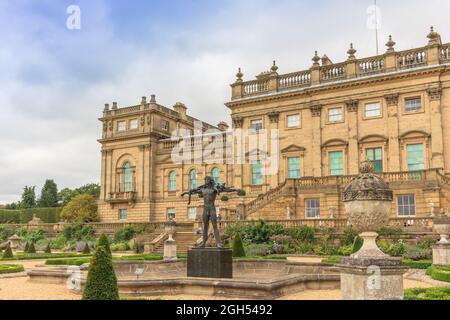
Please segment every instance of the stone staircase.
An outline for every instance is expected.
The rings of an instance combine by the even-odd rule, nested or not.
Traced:
[[[194,232],[184,231],[176,232],[173,237],[176,242],[177,246],[177,253],[186,253],[190,247],[193,247],[201,236]],[[146,252],[157,253],[164,254],[164,242],[168,239],[168,235],[166,233],[162,233],[154,239],[152,245],[145,249]]]

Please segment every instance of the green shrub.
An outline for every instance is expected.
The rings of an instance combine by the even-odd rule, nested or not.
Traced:
[[[41,240],[45,240],[45,235],[43,230],[28,230],[28,229],[24,227],[16,230],[16,234],[24,240],[24,241],[36,243]]]
[[[293,238],[303,243],[306,243],[311,244],[315,242],[315,232],[314,228],[307,226],[302,226],[298,228],[287,229],[287,233]]]
[[[4,252],[3,253],[2,258],[5,259],[9,259],[14,257],[12,250],[9,243],[8,244]]]
[[[0,274],[18,273],[24,271],[24,267],[21,265],[15,264],[11,264],[1,265],[0,263]]]
[[[399,240],[398,242],[390,246],[388,253],[389,254],[394,257],[401,257],[406,251],[406,249],[403,243],[403,241]]]
[[[27,253],[31,254],[35,254],[36,252],[36,250],[33,242],[31,242],[28,249]]]
[[[89,244],[86,242],[83,250],[82,251],[83,254],[89,254],[90,252]]]
[[[225,195],[224,194],[221,198],[221,201],[224,202],[228,202],[229,201],[229,197]]]
[[[445,282],[450,282],[450,267],[444,267],[430,266],[427,270],[427,275],[429,275],[432,279]]]
[[[338,256],[331,256],[333,257],[329,257],[321,260],[322,263],[335,264],[340,264],[341,262],[342,257]]]
[[[112,252],[121,251],[125,251],[129,250],[129,246],[127,242],[124,242],[120,243],[115,243],[111,244],[110,249]]]
[[[136,232],[134,228],[132,227],[125,227],[115,233],[114,235],[113,242],[116,243],[127,242],[132,239],[135,236]]]
[[[344,231],[342,242],[341,241],[342,246],[352,246],[356,237],[358,236],[357,232],[351,228],[346,228]]]
[[[394,228],[384,227],[377,231],[380,237],[388,237],[396,239],[399,239],[401,236],[403,232],[402,229],[398,228]]]
[[[66,239],[70,241],[70,240],[81,241],[90,241],[95,239],[94,234],[94,230],[92,226],[93,225],[86,225],[86,226],[81,223],[75,223],[64,228],[63,233]]]
[[[13,235],[15,234],[14,229],[2,226],[0,226],[0,242],[2,242],[6,241]]]
[[[405,259],[402,261],[402,265],[412,269],[425,269],[429,268],[432,264],[432,261],[430,260],[417,260],[419,261],[409,259]]]
[[[48,243],[44,251],[44,253],[51,254],[51,250],[50,243]]]
[[[232,256],[235,257],[245,257],[246,255],[242,241],[240,234],[237,234],[234,239],[232,245]]]
[[[357,252],[362,248],[363,244],[363,240],[360,236],[356,236],[353,241],[352,246],[352,253],[356,253]]]
[[[450,300],[450,287],[443,287],[439,288],[425,288],[409,289],[405,290],[404,297],[405,300]]]
[[[30,244],[29,242],[26,242],[25,246],[23,251],[26,253],[28,253],[29,248]]]
[[[246,245],[246,250],[245,250],[247,255],[253,257],[258,257],[267,256],[269,253],[269,246],[265,244],[251,244],[247,246]]]
[[[246,191],[241,189],[241,190],[238,191],[237,194],[239,197],[243,197],[246,196]]]
[[[421,239],[417,242],[417,247],[421,249],[427,250],[427,249],[431,251],[432,247],[436,244],[437,240],[434,238],[430,237],[426,237]]]
[[[112,262],[112,257],[106,250],[104,246],[99,246],[96,250],[90,264],[85,287],[82,299],[85,300],[118,300],[119,298],[117,280]]]
[[[70,259],[50,259],[46,260],[45,264],[48,265],[65,265],[80,266],[82,265],[90,262],[90,258],[74,258]]]
[[[314,247],[312,244],[306,243],[300,243],[296,246],[295,251],[296,253],[303,254],[313,253],[314,251]]]
[[[62,234],[58,236],[54,239],[55,240],[50,241],[50,247],[53,249],[61,250],[62,249],[65,247],[67,240],[67,238]]]
[[[343,246],[339,248],[338,249],[338,254],[342,256],[350,256],[353,252],[353,245],[346,245],[348,246]]]
[[[97,242],[96,247],[100,246],[104,246],[106,250],[109,254],[111,254],[111,250],[108,238],[107,237],[104,233],[102,233],[99,238]]]
[[[424,260],[431,259],[432,257],[432,250],[428,248],[423,248],[411,246],[405,246],[405,252],[402,256],[406,259],[415,260]]]
[[[267,243],[272,235],[286,234],[286,230],[284,229],[282,225],[275,224],[273,225],[262,220],[255,223],[239,223],[239,222],[229,225],[226,230],[225,236],[229,238],[237,234],[240,234],[244,243],[254,243],[258,244]]]
[[[321,256],[324,255],[328,255],[330,256],[339,254],[338,253],[338,248],[335,246],[328,244],[321,244],[314,246],[314,254]]]

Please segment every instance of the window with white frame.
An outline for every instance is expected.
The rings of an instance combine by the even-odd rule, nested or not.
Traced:
[[[288,158],[288,178],[291,179],[298,179],[301,177],[300,162],[300,157],[292,157]]]
[[[165,120],[162,120],[161,123],[161,129],[165,131],[169,131],[169,121]]]
[[[117,131],[126,131],[126,121],[120,121],[118,122],[117,123]]]
[[[126,209],[119,209],[119,220],[127,220],[128,216],[128,210]]]
[[[305,200],[306,218],[320,218],[320,199],[307,199]]]
[[[259,131],[263,129],[263,123],[261,119],[256,119],[258,120],[252,120],[251,123],[251,128],[257,131]]]
[[[415,216],[416,214],[415,199],[415,195],[411,194],[407,194],[409,195],[398,195],[397,198],[397,208],[398,216],[401,217],[406,217]]]
[[[129,124],[129,128],[130,130],[137,129],[138,129],[138,121],[137,119],[133,119],[131,120],[130,120]]]
[[[291,115],[287,116],[287,128],[295,128],[300,126],[300,114],[294,114],[296,115]]]
[[[381,107],[380,103],[370,103],[365,105],[365,118],[377,117],[381,116]]]
[[[197,216],[197,208],[195,207],[189,207],[188,210],[188,219],[191,220],[196,220]]]
[[[328,111],[328,121],[331,122],[339,122],[343,120],[343,109],[340,107],[336,108],[330,108]]]
[[[175,171],[171,171],[169,174],[168,179],[168,188],[169,192],[175,192],[177,189],[177,182],[176,173]]]
[[[413,98],[409,98],[405,99],[405,112],[416,112],[421,110],[422,109],[422,105],[421,98],[419,97],[415,97]]]

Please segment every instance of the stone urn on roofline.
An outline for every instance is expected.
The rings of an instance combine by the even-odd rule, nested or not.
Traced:
[[[371,162],[366,160],[361,163],[359,175],[351,181],[344,191],[342,197],[350,225],[357,231],[364,242],[360,250],[349,257],[343,258],[339,268],[341,276],[341,292],[344,300],[398,300],[403,299],[403,274],[407,271],[401,264],[401,258],[394,258],[385,254],[377,247],[376,240],[378,235],[375,231],[387,225],[390,218],[393,194],[388,185],[377,175]]]

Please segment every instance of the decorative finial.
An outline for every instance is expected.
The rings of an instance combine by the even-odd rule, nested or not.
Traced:
[[[430,32],[427,36],[427,37],[429,40],[429,45],[440,44],[441,42],[440,36],[439,33],[436,32],[435,33],[433,25],[432,27],[431,25]]]
[[[318,53],[319,52],[315,51],[315,54],[312,60],[314,62],[313,65],[315,67],[320,66],[319,62],[320,60],[320,56],[319,58]]]
[[[358,51],[354,49],[353,44],[353,43],[350,44],[350,48],[347,52],[348,56],[349,55],[348,59],[350,60],[354,60],[356,57],[355,58],[355,53]]]
[[[276,64],[276,62],[277,61],[273,60],[273,64],[271,68],[272,73],[273,72],[277,72],[278,68]]]
[[[394,47],[396,43],[394,40],[393,42],[392,35],[389,35],[389,39],[387,43],[386,44],[387,48],[388,46],[387,52],[393,52],[395,51]]]
[[[243,74],[241,71],[241,70],[240,66],[238,69],[238,73],[236,74],[237,80],[235,81],[239,82],[242,82],[242,79],[244,75]]]
[[[371,174],[375,173],[375,169],[372,162],[370,160],[366,159],[365,160],[361,162],[360,167],[360,173],[363,174]]]

